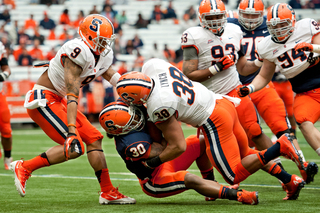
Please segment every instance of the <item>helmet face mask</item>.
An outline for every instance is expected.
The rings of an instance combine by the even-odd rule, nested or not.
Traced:
[[[79,34],[83,40],[91,50],[95,53],[100,55],[105,56],[110,52],[112,48],[111,46],[116,37],[114,34],[114,29],[112,24],[109,19],[101,15],[97,14],[93,14],[88,16],[80,23],[79,28]]]
[[[112,102],[105,106],[101,112],[99,116],[99,120],[100,124],[107,133],[111,135],[123,135],[135,130],[140,132],[144,128],[145,124],[145,119],[143,114],[141,110],[135,106],[131,105],[130,106],[121,101],[115,101],[117,102]]]
[[[227,15],[224,3],[220,0],[213,1],[207,0],[203,0],[200,4],[199,9],[199,13],[200,25],[214,33],[214,34],[219,36],[223,33],[225,26],[227,22]]]
[[[239,5],[238,9],[239,17],[239,22],[246,30],[250,31],[254,30],[258,27],[263,23],[264,5],[262,1],[263,0],[242,0]]]
[[[283,3],[277,3],[268,11],[267,18],[267,24],[268,30],[272,38],[275,42],[285,42],[293,33],[296,20],[295,17],[295,13],[291,7],[290,5]]]

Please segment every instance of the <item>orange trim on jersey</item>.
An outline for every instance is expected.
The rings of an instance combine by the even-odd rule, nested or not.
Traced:
[[[63,67],[64,67],[64,65],[62,61],[62,57],[65,56],[69,57],[66,55],[68,54],[61,54],[60,58],[60,62]]]
[[[193,45],[181,45],[181,47],[182,49],[188,47],[193,47],[197,50],[197,54],[199,54],[199,50],[197,46]]]

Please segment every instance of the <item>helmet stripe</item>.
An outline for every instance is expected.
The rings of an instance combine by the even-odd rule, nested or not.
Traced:
[[[254,8],[254,0],[249,0],[248,3],[248,8]]]
[[[280,3],[275,4],[272,8],[272,18],[278,18],[278,10]]]
[[[112,105],[110,106],[109,106],[103,109],[100,114],[99,116],[101,116],[107,112],[111,111],[112,110],[121,110],[126,112],[130,112],[129,111],[127,106],[116,105]]]
[[[216,9],[217,9],[217,5],[216,0],[210,0],[211,10]]]
[[[146,88],[151,89],[152,85],[152,83],[151,82],[139,79],[140,80],[128,79],[124,79],[119,81],[118,81],[117,85],[117,89],[121,87],[132,86],[141,86]]]

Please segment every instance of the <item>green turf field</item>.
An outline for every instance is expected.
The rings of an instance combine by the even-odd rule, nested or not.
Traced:
[[[119,191],[138,200],[136,205],[99,205],[98,200],[100,187],[94,173],[89,164],[85,155],[77,159],[66,162],[62,164],[40,169],[34,172],[27,183],[25,198],[20,197],[14,186],[14,177],[12,172],[4,170],[2,158],[0,162],[0,212],[6,213],[19,212],[62,212],[66,213],[73,212],[82,213],[113,212],[173,212],[177,213],[198,212],[257,212],[261,213],[278,212],[313,212],[320,212],[320,175],[316,176],[314,182],[304,187],[297,201],[282,201],[286,194],[276,179],[264,172],[260,171],[251,176],[240,185],[241,188],[252,191],[258,191],[260,203],[256,206],[244,205],[238,202],[226,200],[219,200],[212,202],[206,202],[203,196],[198,194],[194,191],[190,190],[178,195],[166,198],[157,199],[148,196],[143,193],[135,176],[129,173],[115,149],[114,142],[104,137],[103,146],[114,187],[120,185]],[[12,155],[15,161],[21,158],[30,159],[38,155],[55,145],[39,128],[33,129],[19,129],[13,130],[13,148]],[[298,130],[297,135],[301,147],[307,160],[316,162],[320,166],[320,159],[303,138]],[[290,173],[300,174],[295,164],[287,159],[281,158],[285,169]],[[194,128],[183,125],[185,136],[197,133]],[[225,183],[219,173],[215,171],[216,179],[221,183]],[[188,170],[195,174],[200,175],[195,165]],[[270,131],[264,127],[265,132],[270,136]]]

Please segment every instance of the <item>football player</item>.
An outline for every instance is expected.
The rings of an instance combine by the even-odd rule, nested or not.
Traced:
[[[12,161],[11,153],[12,147],[12,131],[10,121],[10,113],[7,101],[6,102],[6,97],[2,89],[3,85],[3,82],[7,80],[11,73],[10,67],[8,65],[7,54],[4,46],[2,42],[0,42],[0,65],[1,69],[0,76],[0,115],[1,117],[0,122],[1,142],[4,152],[4,166],[5,170],[9,170],[9,166]],[[0,158],[2,157],[1,148],[0,149]]]
[[[239,19],[228,19],[228,22],[238,25],[241,29],[244,35],[241,43],[246,56],[248,60],[253,61],[257,59],[255,52],[257,43],[269,34],[266,22],[266,17],[263,16],[264,12],[264,5],[262,0],[241,0],[238,7]],[[294,133],[288,118],[283,100],[279,96],[272,82],[269,82],[268,85],[256,93],[250,94],[250,98],[261,116],[273,133],[278,138],[285,133],[289,133],[294,135]],[[294,143],[300,154],[304,162],[304,169],[299,171],[306,182],[307,181],[308,184],[314,174],[312,175],[313,167],[317,165],[313,162],[307,163],[295,137]],[[250,84],[254,78],[259,72],[260,70],[259,70],[247,76],[239,75],[241,83],[244,85]],[[275,162],[280,163],[280,159],[276,159]],[[306,172],[305,168],[311,170]],[[293,94],[292,89],[289,95]],[[268,145],[272,147],[272,143]],[[292,103],[293,101],[293,95],[292,97]]]
[[[146,104],[149,119],[159,128],[167,142],[166,148],[157,156],[145,161],[146,166],[154,168],[165,162],[172,160],[178,157],[186,150],[187,146],[181,126],[179,122],[183,122],[198,128],[203,134],[205,138],[206,148],[206,152],[212,164],[223,177],[228,184],[233,185],[239,183],[261,168],[282,181],[287,186],[287,196],[283,199],[297,199],[300,191],[304,186],[304,180],[296,175],[291,175],[286,172],[277,164],[271,160],[282,155],[292,160],[297,163],[299,167],[303,167],[301,159],[292,144],[291,135],[285,134],[279,138],[273,146],[263,151],[254,150],[249,148],[248,143],[247,136],[240,123],[234,106],[239,104],[240,99],[214,93],[200,83],[192,81],[185,76],[181,71],[164,60],[158,59],[151,59],[143,65],[142,72],[132,72],[121,76],[116,86],[119,96],[128,103],[139,105]]]
[[[238,74],[237,69],[247,69],[251,71],[255,71],[260,68],[253,62],[247,61],[241,46],[242,32],[239,26],[227,22],[226,10],[224,3],[220,0],[204,0],[200,2],[199,11],[200,26],[192,27],[183,32],[181,39],[181,46],[183,49],[183,73],[192,80],[200,82],[210,90],[216,93],[227,95],[234,97],[238,97],[237,90],[241,85]],[[241,124],[245,130],[250,141],[254,142],[256,147],[260,150],[270,147],[272,143],[271,139],[264,134],[259,123],[259,119],[254,106],[249,97],[242,99],[240,105],[236,108],[239,118]]]
[[[146,121],[147,115],[144,107],[129,106],[122,101],[117,101],[109,104],[102,110],[99,116],[99,121],[102,127],[106,130],[107,134],[110,138],[114,138],[117,151],[126,164],[129,171],[136,175],[144,193],[150,196],[157,198],[167,197],[181,193],[188,189],[192,189],[205,196],[212,198],[219,198],[232,200],[236,200],[245,204],[257,205],[259,201],[258,198],[258,192],[249,192],[244,190],[240,191],[223,186],[213,180],[213,167],[208,158],[205,152],[205,146],[203,136],[200,141],[195,135],[189,136],[186,140],[186,151],[177,158],[171,161],[166,162],[156,167],[151,167],[145,166],[145,160],[157,157],[163,151],[167,144],[160,131],[155,127],[153,123]],[[186,171],[195,160],[199,168],[203,178]]]
[[[240,88],[239,93],[241,96],[245,96],[261,89],[269,83],[275,71],[276,66],[280,69],[280,73],[284,75],[290,82],[293,90],[296,94],[294,101],[294,116],[300,129],[306,140],[320,157],[320,132],[312,125],[320,118],[319,103],[319,99],[317,96],[320,92],[320,75],[318,72],[320,66],[319,62],[320,48],[320,26],[315,20],[308,18],[296,22],[295,13],[291,6],[285,3],[279,3],[274,5],[268,10],[267,17],[267,25],[270,35],[261,40],[257,46],[258,53],[263,60],[263,64],[259,73],[249,85]],[[313,181],[313,177],[318,171],[318,167],[313,164],[311,177],[306,182]],[[240,73],[246,75],[251,73]]]
[[[34,158],[29,160],[21,160],[11,163],[11,169],[15,175],[15,184],[18,191],[21,196],[25,196],[25,191],[26,183],[32,172],[40,168],[64,162],[81,156],[85,151],[84,143],[86,144],[88,160],[93,169],[100,184],[101,190],[99,201],[100,204],[134,204],[136,200],[123,195],[112,185],[104,154],[101,145],[103,136],[87,119],[77,108],[80,88],[89,83],[100,75],[115,86],[120,75],[115,71],[111,67],[113,56],[111,45],[115,37],[113,26],[109,19],[101,15],[93,14],[88,16],[80,23],[79,30],[79,34],[81,38],[76,38],[65,43],[50,62],[47,69],[40,77],[32,90],[26,94],[25,103],[29,116],[37,123],[50,138],[58,144],[45,152]]]

